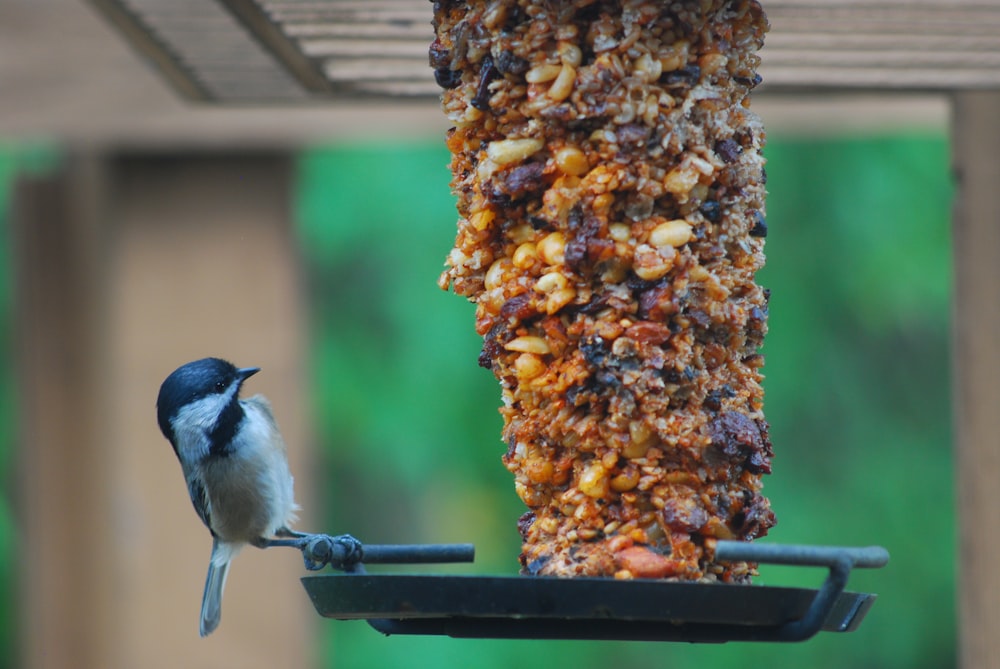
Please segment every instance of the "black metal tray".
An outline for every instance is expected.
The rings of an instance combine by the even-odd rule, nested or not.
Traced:
[[[749,561],[825,567],[830,570],[820,589],[726,584],[580,578],[366,574],[359,562],[347,567],[349,574],[304,577],[303,584],[319,614],[339,620],[362,619],[384,634],[434,634],[454,637],[714,642],[735,641],[802,641],[821,631],[846,632],[856,629],[876,599],[874,594],[843,592],[852,567],[881,567],[888,561],[888,553],[881,547],[858,548],[798,546],[719,541],[716,556],[723,561]],[[364,551],[378,561],[403,561],[401,547],[370,547]],[[379,549],[396,549],[395,559],[378,559]],[[421,561],[427,562],[435,547],[421,546]]]

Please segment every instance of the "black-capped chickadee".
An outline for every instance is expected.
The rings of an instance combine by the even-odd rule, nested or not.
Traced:
[[[160,388],[157,403],[158,425],[179,459],[195,510],[211,532],[213,544],[201,609],[200,634],[205,637],[218,626],[221,615],[221,600],[231,559],[247,544],[263,548],[273,545],[290,545],[270,537],[298,537],[309,536],[288,529],[297,508],[293,496],[293,479],[289,470],[285,445],[267,400],[259,395],[246,399],[239,399],[240,386],[260,368],[238,368],[223,359],[205,358],[181,366],[167,377]]]

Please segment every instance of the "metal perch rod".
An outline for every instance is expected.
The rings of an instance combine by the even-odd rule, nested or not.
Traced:
[[[889,560],[889,552],[881,546],[857,547],[840,547],[805,545],[752,543],[736,541],[718,541],[716,545],[716,558],[721,561],[747,561],[774,564],[832,567],[846,559],[849,563],[849,567],[878,568],[887,564]]]
[[[354,571],[362,564],[454,563],[474,561],[474,544],[425,544],[413,545],[403,544],[381,545],[374,544],[366,545],[350,535],[336,535],[294,533],[291,538],[269,539],[263,547],[287,546],[296,548],[302,552],[306,568],[311,571],[319,570],[328,565],[342,571]]]

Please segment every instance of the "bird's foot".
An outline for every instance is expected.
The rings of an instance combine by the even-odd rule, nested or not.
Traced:
[[[342,571],[355,571],[360,564],[363,556],[363,543],[348,534],[333,536],[320,533],[312,534],[294,531],[287,528],[281,528],[275,534],[277,538],[260,538],[252,544],[259,548],[284,547],[294,547],[302,552],[305,568],[310,571],[317,571],[328,565]]]

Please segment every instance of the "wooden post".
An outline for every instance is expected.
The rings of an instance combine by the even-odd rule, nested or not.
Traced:
[[[264,369],[246,388],[269,396],[288,441],[300,499],[307,506],[303,381],[303,323],[296,257],[289,223],[291,160],[283,151],[246,154],[106,154],[73,157],[56,177],[20,184],[15,196],[20,401],[23,415],[19,488],[23,534],[23,667],[219,667],[309,666],[315,616],[297,578],[303,573],[300,555],[291,550],[248,550],[238,557],[229,576],[221,627],[209,639],[198,638],[198,612],[211,541],[189,502],[178,462],[156,426],[154,405],[160,382],[178,364],[211,354]]]
[[[955,289],[954,294],[953,370],[958,520],[960,533],[958,571],[959,665],[964,669],[979,669],[996,665],[1000,650],[1000,572],[994,563],[1000,550],[1000,443],[1000,271],[1000,134],[996,125],[1000,115],[1000,92],[973,92],[956,94],[954,103],[953,140],[957,185],[954,230]]]

